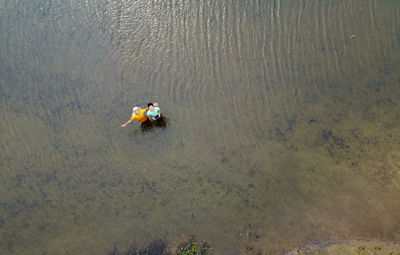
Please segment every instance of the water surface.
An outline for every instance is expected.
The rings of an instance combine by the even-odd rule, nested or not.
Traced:
[[[317,240],[346,239],[400,240],[400,131],[400,2],[394,0],[308,1],[155,1],[0,0],[0,254],[79,254],[107,254],[116,246],[123,252],[133,243],[143,246],[161,237],[174,245],[184,236],[193,234],[200,239],[212,240],[215,254],[250,254],[259,251],[277,253]],[[132,107],[157,101],[168,120],[168,128],[142,133],[135,122],[123,130],[120,126],[130,117]]]

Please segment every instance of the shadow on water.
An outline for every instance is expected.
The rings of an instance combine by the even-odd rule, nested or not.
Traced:
[[[143,134],[156,131],[157,129],[161,129],[163,130],[167,128],[169,119],[163,116],[160,119],[156,120],[149,120],[144,123],[141,123],[140,126],[140,131],[135,127],[131,129],[131,130],[128,135],[130,137],[135,137],[142,134],[143,136]]]

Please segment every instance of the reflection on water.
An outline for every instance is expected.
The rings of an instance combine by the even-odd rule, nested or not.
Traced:
[[[0,250],[2,254],[21,254],[29,250],[31,254],[106,254],[116,246],[126,251],[130,244],[147,245],[153,240],[164,239],[173,245],[183,236],[193,234],[200,239],[211,239],[216,254],[246,254],[262,249],[266,252],[284,251],[314,240],[345,239],[399,239],[400,144],[399,135],[400,89],[399,84],[400,62],[400,3],[396,1],[247,1],[234,0],[214,1],[10,1],[0,0],[0,195]],[[157,100],[168,119],[168,126],[142,133],[136,123],[125,129],[120,128],[134,105],[142,105]]]

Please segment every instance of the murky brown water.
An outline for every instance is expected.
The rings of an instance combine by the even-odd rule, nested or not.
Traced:
[[[193,234],[200,239],[211,239],[214,254],[249,254],[258,250],[274,253],[292,249],[307,242],[334,239],[371,239],[400,240],[400,2],[396,0],[296,1],[154,1],[0,0],[0,254],[78,254],[106,254],[116,246],[122,251],[132,244],[145,245],[160,237],[173,245],[183,236]],[[135,122],[123,130],[119,127],[130,117],[132,106],[145,104],[157,100],[169,121],[167,128],[142,133]]]

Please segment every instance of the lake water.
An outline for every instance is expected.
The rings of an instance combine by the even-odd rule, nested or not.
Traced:
[[[319,240],[354,239],[400,240],[400,0],[266,1],[223,0],[219,1],[103,0],[0,0],[0,254],[107,254],[117,247],[122,253],[133,243],[143,247],[154,240],[163,239],[173,246],[183,237],[191,235],[212,241],[214,254],[254,254],[258,252],[279,253]],[[162,112],[168,119],[167,127],[142,132],[136,122],[123,129],[119,126],[128,120],[135,105],[143,106],[154,101],[159,102]]]

